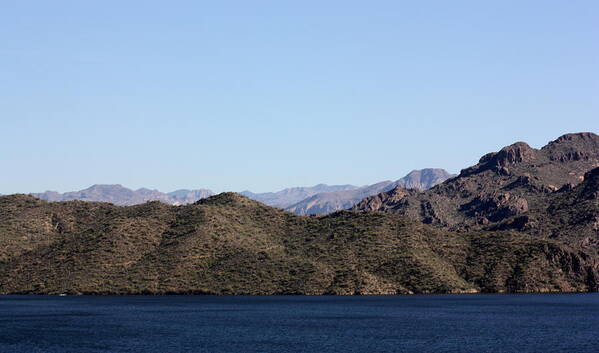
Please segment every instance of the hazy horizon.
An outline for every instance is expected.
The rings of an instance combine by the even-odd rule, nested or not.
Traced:
[[[521,140],[537,148],[565,133],[587,131],[598,133],[599,91],[599,2],[562,3],[505,1],[495,5],[473,1],[405,4],[390,1],[360,2],[346,1],[287,3],[265,1],[200,4],[189,1],[171,1],[168,5],[142,1],[89,3],[66,1],[44,2],[5,1],[0,16],[0,111],[2,130],[0,161],[5,171],[0,181],[0,194],[81,190],[93,184],[118,184],[134,189],[143,187],[165,191],[205,188],[210,190],[263,192],[322,183],[362,185],[401,178],[413,169],[442,168],[453,174],[477,162],[482,155]]]

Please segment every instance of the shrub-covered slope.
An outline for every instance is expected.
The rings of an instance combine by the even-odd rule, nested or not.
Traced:
[[[321,217],[304,217],[267,206],[234,193],[226,193],[201,200],[193,205],[171,206],[156,202],[127,207],[77,201],[50,203],[24,195],[0,196],[0,293],[65,293],[122,294],[155,293],[273,294],[376,294],[471,292],[585,291],[597,289],[597,255],[557,241],[540,239],[520,233],[499,231],[472,233],[455,233],[431,227],[395,214],[350,212],[344,211]]]

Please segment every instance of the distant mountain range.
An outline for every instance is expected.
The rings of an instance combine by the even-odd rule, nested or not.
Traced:
[[[148,201],[160,201],[168,204],[177,205],[187,204],[195,202],[199,199],[214,195],[212,191],[207,189],[189,190],[184,189],[178,190],[168,193],[164,193],[157,190],[152,190],[145,188],[141,188],[136,190],[132,190],[119,184],[109,185],[100,185],[96,184],[86,189],[72,192],[60,193],[53,191],[47,191],[43,193],[32,193],[31,195],[40,199],[50,201],[65,201],[76,200],[102,202],[109,202],[117,205],[126,206],[144,203]]]
[[[426,190],[454,176],[443,169],[430,169],[414,170],[404,177],[395,181],[385,181],[374,184],[352,189],[318,193],[299,202],[286,209],[299,215],[312,214],[324,214],[343,209],[348,209],[366,197],[370,196],[399,187],[409,189]]]
[[[274,207],[283,208],[298,214],[306,214],[327,213],[351,207],[362,199],[393,188],[397,186],[420,189],[427,189],[452,176],[443,169],[425,169],[420,171],[413,171],[403,178],[396,181],[384,181],[376,184],[360,187],[349,185],[332,185],[320,184],[310,187],[299,187],[287,188],[277,192],[255,193],[244,191],[239,194]],[[145,188],[134,190],[125,187],[119,184],[109,185],[96,184],[84,190],[62,193],[54,191],[47,191],[43,193],[32,193],[31,195],[40,199],[50,201],[65,201],[76,200],[102,202],[108,202],[122,206],[136,205],[150,201],[158,201],[173,205],[182,205],[196,202],[201,199],[214,195],[213,191],[206,189],[189,190],[184,189],[166,193]]]
[[[255,193],[248,191],[241,192],[240,194],[247,197],[274,207],[282,208],[286,208],[314,195],[323,193],[341,191],[353,190],[358,188],[357,186],[349,185],[333,185],[319,184],[312,187],[297,187],[287,188],[277,192]]]

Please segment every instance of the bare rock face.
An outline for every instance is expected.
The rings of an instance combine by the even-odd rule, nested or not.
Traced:
[[[507,167],[513,164],[520,163],[525,163],[530,162],[534,160],[536,155],[536,151],[527,144],[523,142],[518,142],[514,144],[506,147],[505,147],[493,156],[489,162],[495,164],[496,167]]]
[[[513,207],[512,209],[514,210],[515,214],[521,214],[526,212],[529,210],[528,201],[524,198],[517,198],[513,205]]]
[[[543,149],[547,150],[550,160],[562,162],[575,161],[597,161],[599,158],[599,152],[596,151],[599,149],[599,140],[594,133],[584,132],[585,133],[566,134],[551,142],[546,146]]]
[[[467,215],[476,219],[480,219],[479,223],[486,224],[490,222],[497,222],[510,217],[526,213],[529,209],[528,202],[525,198],[510,194],[509,192],[493,195],[489,195],[485,197],[476,197],[470,202],[463,205],[462,204],[461,211]]]
[[[416,192],[405,189],[401,187],[397,187],[387,192],[381,193],[372,197],[367,198],[363,199],[360,203],[356,204],[352,209],[356,210],[367,211],[383,211],[385,207],[392,207],[398,204],[407,196]]]
[[[512,174],[511,169],[514,165],[533,162],[537,157],[537,151],[524,142],[518,142],[503,148],[499,152],[489,153],[480,158],[479,163],[476,165],[462,170],[459,176],[464,177],[474,174],[480,173],[487,170],[491,170],[500,175],[508,176]]]

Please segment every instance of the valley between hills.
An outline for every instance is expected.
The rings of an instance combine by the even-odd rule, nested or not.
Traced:
[[[196,193],[197,201],[151,201],[127,206],[95,201],[49,201],[23,194],[0,196],[0,294],[242,294],[261,295],[272,294],[345,295],[368,294],[558,292],[598,291],[599,284],[599,135],[586,132],[563,135],[538,150],[521,141],[483,156],[478,164],[464,169],[456,176],[438,174],[439,179],[414,176],[414,180],[433,180],[427,186],[393,182],[367,192],[351,186],[318,192],[291,203],[270,206],[238,193],[212,195]],[[178,197],[182,200],[190,193],[181,191]]]

